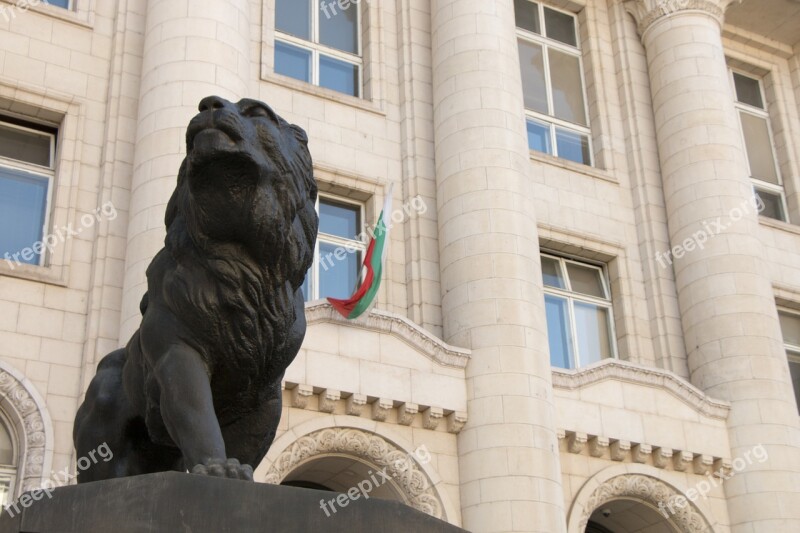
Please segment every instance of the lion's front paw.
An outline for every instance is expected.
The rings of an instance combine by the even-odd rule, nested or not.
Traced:
[[[253,469],[250,465],[244,464],[240,464],[238,460],[234,458],[228,459],[208,459],[196,465],[192,468],[191,473],[210,476],[253,481]]]

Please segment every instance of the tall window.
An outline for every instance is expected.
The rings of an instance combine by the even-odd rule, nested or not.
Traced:
[[[314,263],[303,285],[303,291],[306,301],[327,297],[344,298],[350,297],[358,282],[365,245],[362,232],[363,206],[359,204],[340,199],[321,196],[318,200],[318,209],[320,220]]]
[[[731,72],[736,98],[736,105],[739,115],[746,156],[755,193],[765,205],[760,214],[768,217],[783,221],[787,219],[784,189],[777,162],[776,154],[761,80],[736,72]]]
[[[616,350],[612,318],[612,308],[606,275],[601,267],[555,256],[541,255],[551,366],[570,369],[585,366],[605,358],[615,357]]]
[[[12,260],[35,265],[44,264],[44,253],[41,246],[34,246],[42,240],[48,221],[48,206],[54,171],[56,130],[10,118],[0,117],[0,259]]]
[[[793,311],[783,310],[779,310],[779,315],[784,341],[786,351],[789,362],[790,372],[796,400],[798,404],[798,409],[800,412],[800,313]]]
[[[0,505],[4,505],[9,503],[13,497],[14,483],[16,476],[14,441],[3,418],[0,416]]]
[[[361,97],[362,63],[360,37],[360,2],[340,2],[336,0],[276,0],[275,73],[287,76],[356,97]]]
[[[574,15],[553,9],[528,0],[515,0],[515,7],[518,43],[526,116],[529,148],[541,152],[587,165],[592,165],[591,141],[583,78],[582,61],[577,35],[577,21]]]

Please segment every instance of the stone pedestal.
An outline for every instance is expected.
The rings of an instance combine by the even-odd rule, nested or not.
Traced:
[[[338,493],[258,483],[230,480],[173,472],[165,472],[59,488],[52,491],[52,498],[43,497],[13,517],[4,511],[0,519],[0,533],[164,533],[187,532],[199,533],[300,532],[398,532],[455,533],[465,531],[398,502],[368,498],[348,499],[346,506],[336,505],[336,513],[327,505],[327,513],[321,507],[320,501],[335,499]]]

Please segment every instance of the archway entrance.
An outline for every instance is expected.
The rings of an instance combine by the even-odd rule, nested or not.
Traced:
[[[585,530],[586,533],[683,533],[668,517],[649,504],[638,500],[623,498],[606,502],[592,512]]]
[[[387,475],[385,470],[359,459],[349,456],[336,454],[332,455],[318,456],[300,465],[291,471],[280,484],[292,486],[345,493],[353,487],[362,487],[369,497],[397,501],[409,504],[402,491],[397,485],[394,479]]]

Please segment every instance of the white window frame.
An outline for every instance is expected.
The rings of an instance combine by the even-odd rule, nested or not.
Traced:
[[[367,248],[366,244],[360,240],[356,239],[348,239],[338,236],[325,233],[319,230],[315,245],[314,258],[309,278],[308,301],[312,301],[322,298],[319,293],[320,283],[320,243],[331,244],[337,246],[354,248],[360,255],[362,262]],[[363,233],[365,225],[365,205],[361,202],[337,196],[324,193],[320,193],[317,198],[315,208],[318,214],[320,213],[320,203],[326,200],[335,203],[343,204],[352,207],[357,207],[359,210],[359,220],[361,227],[357,229]],[[362,280],[363,276],[363,272],[358,272],[358,279]]]
[[[734,97],[734,104],[737,111],[737,116],[744,153],[745,160],[749,176],[750,170],[750,165],[745,136],[740,111],[766,120],[769,139],[773,160],[775,167],[778,185],[750,176],[755,195],[758,190],[778,195],[780,199],[783,217],[781,221],[788,222],[788,207],[786,199],[785,189],[776,148],[766,96],[763,85],[763,79],[740,69],[729,68],[729,79]],[[760,97],[764,107],[760,108],[739,101],[736,89],[734,73],[757,82],[759,89]]]
[[[0,156],[0,167],[23,171],[41,177],[47,178],[47,188],[45,213],[41,235],[41,240],[47,235],[50,222],[55,175],[57,133],[51,133],[43,128],[58,130],[53,126],[45,126],[41,129],[18,125],[8,121],[17,117],[0,115],[0,123],[4,127],[33,133],[50,137],[50,166],[46,167],[15,159]],[[31,264],[31,266],[46,266],[48,258],[46,249],[43,249],[40,255],[38,265]],[[23,122],[33,124],[29,120],[17,119]]]
[[[588,100],[582,50],[580,46],[579,19],[574,13],[549,5],[545,6],[542,1],[525,0],[532,4],[536,4],[542,33],[541,35],[517,26],[516,31],[517,38],[542,46],[543,63],[548,111],[554,112],[553,91],[551,82],[548,47],[578,58],[583,97],[586,126],[563,120],[551,115],[525,108],[526,120],[531,119],[549,126],[550,141],[553,153],[548,155],[561,158],[558,154],[556,127],[560,127],[587,136],[589,144],[589,167],[595,166],[591,128],[591,123],[589,115]],[[576,43],[575,47],[551,38],[546,37],[546,25],[544,14],[544,7],[572,17],[574,21]],[[533,150],[539,153],[546,153]]]
[[[8,496],[9,500],[5,502],[0,501],[0,505],[7,504],[15,499],[16,480],[18,473],[18,466],[16,460],[18,459],[19,447],[18,440],[12,425],[4,413],[0,412],[0,422],[8,433],[12,444],[12,455],[15,461],[11,464],[0,464],[0,479],[9,481]],[[0,507],[1,512],[3,507]]]
[[[796,345],[789,343],[784,338],[784,348],[789,362],[800,365],[800,345]],[[781,314],[791,315],[800,318],[800,312],[796,310],[782,307],[778,307],[778,312]],[[800,410],[800,398],[795,398],[798,405],[798,410]]]
[[[275,42],[280,41],[311,52],[311,81],[307,82],[315,86],[358,98],[363,98],[363,73],[364,69],[362,43],[363,39],[362,30],[362,22],[361,3],[351,3],[349,9],[357,9],[357,55],[342,51],[319,43],[319,26],[320,10],[317,0],[301,0],[311,3],[311,41],[283,32],[275,26]],[[332,89],[320,86],[319,77],[320,53],[357,66],[358,70],[357,95],[348,95]],[[277,11],[277,1],[274,6]],[[277,12],[275,19],[277,22]]]
[[[577,326],[574,313],[574,301],[591,304],[607,309],[609,319],[608,323],[611,348],[611,359],[618,359],[618,351],[614,321],[613,303],[606,264],[592,262],[581,259],[576,259],[566,256],[558,255],[543,250],[540,255],[544,257],[558,261],[561,265],[561,271],[564,275],[565,289],[561,289],[549,286],[543,284],[543,293],[566,299],[568,304],[568,313],[569,317],[571,341],[574,353],[573,369],[581,368],[580,353]],[[573,291],[566,266],[568,262],[585,268],[587,267],[599,270],[604,292],[609,298],[605,299],[579,293]]]

